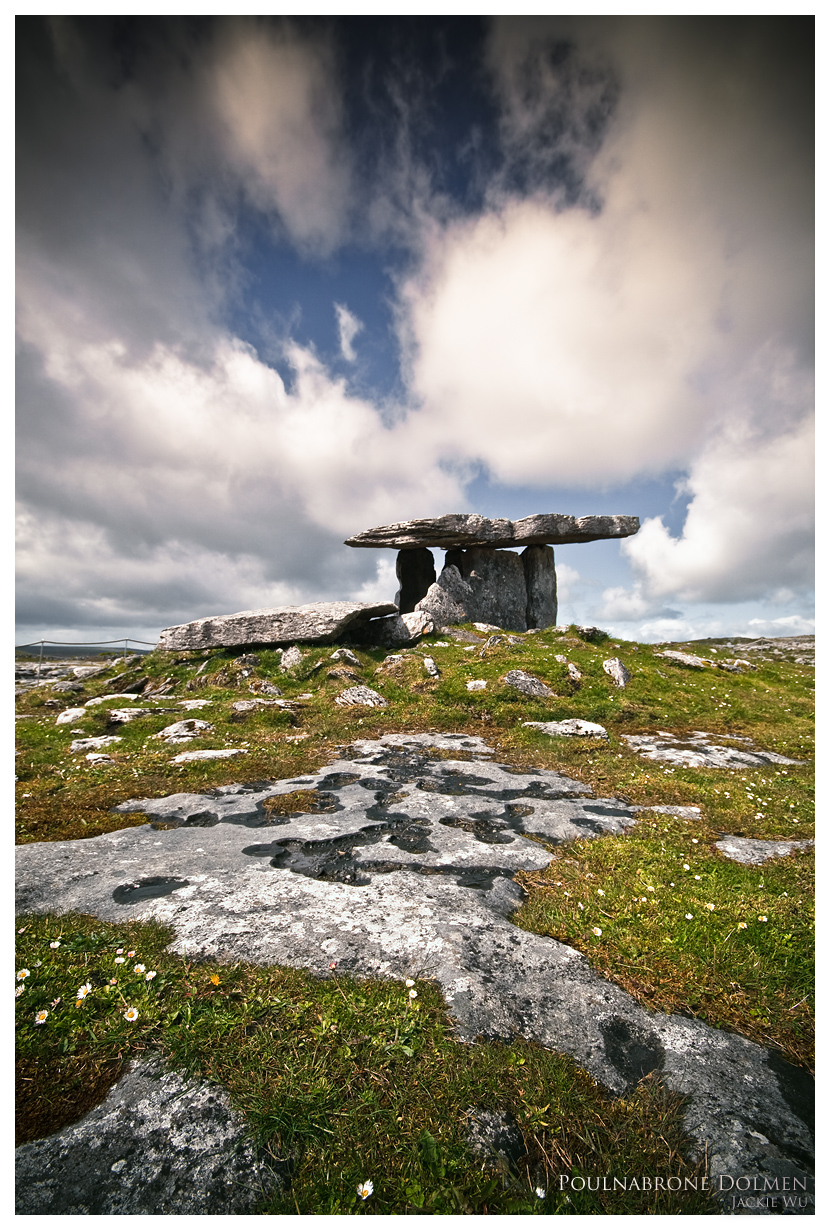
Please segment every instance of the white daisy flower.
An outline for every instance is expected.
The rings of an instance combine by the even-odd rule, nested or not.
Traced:
[[[373,1185],[372,1181],[367,1179],[363,1183],[358,1185],[357,1189],[357,1193],[360,1198],[365,1201],[373,1192]]]

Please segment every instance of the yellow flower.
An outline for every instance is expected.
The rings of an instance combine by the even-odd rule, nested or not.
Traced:
[[[593,930],[593,934],[597,936],[601,936],[602,934],[602,930],[598,927],[594,927]]]
[[[214,985],[219,985],[220,979],[217,974],[213,974],[210,978],[210,982]]]
[[[135,1021],[138,1017],[138,1011],[134,1008],[130,1007],[124,1014],[124,1019],[130,1022]]]
[[[746,929],[747,927],[747,923],[745,922],[739,922],[738,925],[738,929]]]

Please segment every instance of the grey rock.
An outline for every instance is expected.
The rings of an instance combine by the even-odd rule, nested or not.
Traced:
[[[242,700],[232,703],[232,709],[238,713],[250,712],[269,707],[276,707],[282,709],[292,709],[292,702],[280,699],[275,699],[262,697],[258,697],[250,700]]]
[[[715,847],[729,859],[747,865],[759,865],[769,859],[788,856],[793,850],[810,848],[814,845],[814,840],[793,841],[785,840],[773,841],[727,836],[715,842]]]
[[[335,698],[335,703],[343,707],[360,706],[384,708],[388,706],[388,702],[379,694],[365,685],[359,685],[345,690]]]
[[[62,681],[51,685],[50,690],[55,693],[73,693],[82,692],[84,686],[82,682]]]
[[[424,547],[399,551],[396,562],[396,574],[400,584],[395,600],[401,614],[414,611],[418,602],[427,594],[429,588],[436,580],[435,562],[431,551]]]
[[[773,753],[754,748],[734,748],[713,742],[713,738],[724,738],[724,736],[710,736],[703,732],[695,732],[685,740],[667,732],[660,732],[657,736],[645,735],[637,736],[625,735],[621,736],[633,749],[646,759],[693,767],[735,768],[740,767],[756,767],[768,764],[797,764],[802,762]]]
[[[330,660],[338,662],[345,662],[353,667],[360,668],[361,664],[356,655],[348,648],[339,648],[330,655]]]
[[[247,754],[247,749],[204,749],[206,750],[190,751],[177,755],[171,760],[171,764],[179,764],[194,761],[203,760],[228,759]]]
[[[185,1077],[165,1069],[157,1057],[132,1064],[101,1104],[77,1123],[52,1136],[16,1149],[16,1214],[21,1215],[204,1215],[253,1214],[262,1200],[285,1183],[289,1167],[277,1169],[265,1162],[240,1115],[231,1109],[227,1093],[218,1086]]]
[[[84,666],[74,667],[72,672],[75,677],[79,679],[87,679],[96,677],[106,672],[111,667],[107,666]]]
[[[679,805],[660,804],[656,805],[632,805],[632,810],[637,813],[648,812],[670,815],[686,819],[696,819],[700,817],[702,809],[698,806],[694,805],[685,806]]]
[[[635,810],[617,799],[594,798],[587,787],[551,770],[519,770],[495,762],[485,741],[460,734],[396,735],[356,742],[344,758],[302,777],[254,787],[231,785],[200,795],[125,801],[118,810],[139,811],[178,827],[135,827],[85,840],[26,844],[16,848],[18,907],[21,912],[82,912],[113,921],[156,919],[174,929],[173,950],[193,958],[283,964],[326,977],[331,960],[341,972],[361,977],[433,978],[442,989],[460,1038],[472,1044],[478,1036],[508,1039],[516,1033],[573,1059],[614,1094],[625,1094],[650,1070],[684,1098],[684,1124],[701,1155],[707,1151],[711,1173],[775,1175],[787,1167],[800,1173],[811,1151],[807,1077],[743,1038],[689,1018],[648,1012],[618,986],[602,979],[578,952],[548,937],[523,931],[508,920],[522,898],[514,873],[543,868],[551,857],[544,844],[625,831],[636,819]],[[323,794],[326,805],[272,824],[263,804],[267,797],[300,791]],[[432,747],[472,757],[433,759]],[[167,878],[161,895],[150,897],[145,889]]]
[[[68,724],[86,716],[85,707],[75,707],[64,710],[56,716],[55,725]]]
[[[756,666],[747,660],[743,659],[708,659],[680,651],[666,650],[664,651],[655,651],[653,656],[664,658],[677,665],[699,669],[711,668],[723,670],[733,673],[741,673],[745,669],[756,670]]]
[[[473,621],[473,626],[479,631],[483,633],[499,633],[501,630],[497,625],[477,621]]]
[[[470,680],[465,684],[467,691],[481,691],[486,690],[487,685],[485,680]]]
[[[473,591],[470,585],[463,580],[457,567],[446,565],[435,583],[431,585],[425,597],[416,606],[416,611],[422,612],[430,618],[436,628],[469,621],[472,617],[469,611],[473,609]]]
[[[479,657],[482,658],[486,655],[486,651],[494,648],[501,644],[505,644],[505,638],[500,635],[491,635],[482,647],[479,653]]]
[[[626,537],[639,532],[639,518],[631,516],[592,516],[577,518],[563,514],[535,514],[514,522],[504,519],[489,519],[477,514],[448,514],[443,516],[401,522],[366,530],[346,540],[346,545],[357,547],[443,548],[485,546],[494,548],[563,543],[591,542],[600,539]]]
[[[125,724],[153,713],[166,712],[170,710],[159,709],[135,708],[131,709],[123,708],[117,709],[109,710],[108,715],[109,722],[115,724]]]
[[[194,738],[214,730],[213,725],[205,720],[190,718],[172,724],[161,731],[154,737],[171,744],[190,741]],[[255,705],[257,702],[246,702]]]
[[[258,654],[248,653],[233,659],[233,665],[240,667],[257,667],[261,665],[261,659]]]
[[[351,628],[372,618],[395,613],[397,608],[391,603],[314,602],[296,607],[266,608],[229,615],[206,618],[162,630],[157,648],[164,650],[192,650],[249,645],[276,645],[296,642],[315,643],[330,643],[343,637]]]
[[[470,1107],[466,1113],[465,1139],[471,1151],[485,1162],[485,1168],[501,1170],[514,1170],[527,1151],[523,1136],[516,1120],[510,1113]]]
[[[619,658],[614,657],[603,662],[603,669],[611,678],[616,686],[620,688],[624,688],[631,677],[630,673]]]
[[[540,730],[542,733],[555,737],[559,736],[576,737],[596,737],[608,740],[609,736],[607,730],[599,724],[579,719],[571,718],[556,722],[523,722],[522,726]]]
[[[486,547],[473,547],[463,550],[447,551],[445,567],[457,567],[462,578],[471,588],[472,594],[466,605],[467,619],[494,624],[497,628],[518,631],[526,631],[527,595],[522,557],[512,551],[496,550]]]
[[[109,746],[122,740],[121,736],[110,735],[72,740],[70,747],[70,751],[74,753],[83,751],[96,750]]]
[[[86,754],[85,759],[93,765],[97,765],[109,763],[114,763],[113,759],[110,755],[103,753],[90,752]]]
[[[508,685],[529,696],[540,698],[554,697],[555,693],[545,684],[534,676],[520,670],[512,670],[505,675],[504,680]]]
[[[423,662],[424,669],[429,676],[433,678],[439,678],[441,673],[432,657],[424,657]]]
[[[583,677],[582,673],[574,663],[568,661],[567,666],[567,671],[570,679],[575,683],[580,683]]]
[[[248,686],[248,692],[278,697],[283,695],[282,690],[277,686],[269,681],[259,680],[254,680]],[[189,702],[184,702],[185,706]]]
[[[607,634],[601,629],[594,626],[576,626],[576,630],[581,639],[593,643],[597,643],[607,639]],[[568,628],[562,628],[562,632],[567,632]]]
[[[280,669],[285,672],[301,664],[304,656],[297,646],[294,645],[282,652],[280,663]]]
[[[536,545],[526,547],[520,557],[524,571],[526,595],[525,621],[527,629],[543,629],[556,625],[558,608],[557,595],[557,586],[554,551],[550,546]]]

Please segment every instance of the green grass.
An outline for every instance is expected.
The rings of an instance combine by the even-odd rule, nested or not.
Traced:
[[[723,858],[713,844],[724,833],[764,839],[813,836],[813,669],[783,657],[741,674],[683,668],[655,656],[653,646],[608,640],[597,645],[551,629],[486,651],[432,636],[397,664],[384,664],[386,651],[357,648],[359,679],[385,695],[387,709],[343,709],[333,699],[354,681],[328,678],[332,648],[306,647],[302,666],[283,675],[275,652],[259,652],[260,664],[246,677],[234,654],[151,654],[126,673],[116,666],[72,696],[37,688],[18,702],[18,842],[83,838],[147,821],[109,811],[127,798],[207,789],[235,781],[291,778],[322,767],[354,740],[397,731],[460,730],[485,738],[508,764],[556,768],[609,796],[640,804],[693,804],[703,809],[697,821],[645,816],[627,833],[556,847],[550,868],[523,879],[528,896],[516,924],[570,943],[649,1008],[685,1012],[773,1047],[804,1068],[812,1065],[812,858],[809,852],[748,869]],[[644,1125],[661,1120],[662,1173],[679,1162],[678,1105],[649,1082],[627,1101],[608,1100],[571,1062],[524,1043],[465,1047],[453,1040],[437,990],[419,983],[416,1048],[385,1052],[405,999],[398,983],[318,982],[294,971],[216,968],[220,987],[165,953],[162,933],[134,929],[159,976],[144,988],[139,1028],[117,1019],[117,990],[97,993],[96,1006],[112,996],[108,1027],[83,1025],[93,997],[66,1016],[67,1048],[58,1060],[47,1046],[65,1006],[35,1027],[35,981],[27,980],[21,1055],[40,1075],[22,1081],[40,1085],[49,1071],[50,1100],[79,1114],[96,1102],[127,1055],[151,1046],[222,1081],[273,1148],[300,1149],[293,1194],[282,1212],[375,1212],[452,1211],[536,1212],[637,1211],[632,1204],[577,1207],[529,1196],[539,1173],[655,1172],[657,1142]],[[621,736],[662,730],[750,735],[759,747],[799,759],[803,764],[738,770],[677,768],[643,760]],[[522,1125],[529,1151],[524,1172],[497,1181],[471,1164],[460,1139],[464,1110],[471,1104],[510,1109]],[[143,677],[173,685],[162,706],[193,696],[213,701],[200,711],[151,715],[111,729],[101,708],[64,727],[54,725],[59,708],[129,687]],[[551,739],[520,724],[568,717],[601,722],[610,741]],[[73,728],[89,735],[118,733],[112,764],[95,767],[68,750]],[[259,682],[277,684],[295,708],[238,715],[231,707]],[[167,747],[151,736],[186,715],[208,719],[215,731],[190,745]],[[503,685],[505,672],[518,668],[536,674],[557,693],[545,702],[525,697]],[[237,760],[172,765],[175,753],[200,746],[247,748]],[[601,663],[618,655],[633,675],[625,690],[614,688]],[[271,1083],[304,1131],[268,1117],[280,1114]],[[367,1203],[357,1201],[356,1184],[371,1176],[376,1192]],[[27,920],[25,937],[43,936],[58,924]],[[576,688],[556,654],[576,664],[584,677]],[[103,976],[99,949],[88,943],[83,958]],[[324,1042],[313,1033],[328,1016],[337,1029]],[[530,1131],[535,1110],[550,1105],[545,1127]],[[433,656],[442,678],[430,680],[420,659]],[[139,949],[123,927],[109,943]],[[37,978],[57,959],[46,944]],[[711,643],[676,646],[709,657]],[[468,693],[465,682],[485,678],[487,690]],[[246,1056],[255,1054],[254,1075],[243,1080]],[[290,999],[293,1008],[276,1009],[268,996]],[[18,963],[32,969],[35,957],[24,950]],[[719,656],[742,656],[739,644]]]
[[[17,933],[17,970],[28,970],[18,1001],[18,1142],[75,1120],[94,1090],[98,1101],[129,1059],[151,1052],[164,1054],[177,1068],[222,1083],[266,1150],[294,1163],[292,1187],[262,1211],[273,1213],[467,1214],[536,1213],[688,1213],[713,1211],[704,1195],[693,1193],[560,1193],[558,1175],[654,1174],[700,1177],[702,1170],[682,1160],[686,1142],[679,1127],[680,1099],[647,1079],[627,1098],[611,1099],[569,1060],[517,1038],[509,1044],[483,1042],[471,1047],[456,1041],[439,990],[420,980],[411,989],[391,980],[314,979],[304,972],[277,967],[195,965],[164,952],[170,935],[156,925],[111,926],[81,915],[22,919]],[[509,1112],[522,1132],[527,1154],[513,1167],[484,1167],[464,1143],[466,1113],[470,1107]],[[357,1186],[371,1178],[375,1191],[365,1203],[357,1196]],[[78,987],[92,987],[79,1001]]]

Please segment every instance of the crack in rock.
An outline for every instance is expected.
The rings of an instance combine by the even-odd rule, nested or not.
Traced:
[[[18,908],[22,911],[81,911],[112,921],[157,919],[175,931],[171,949],[186,956],[292,966],[326,978],[334,960],[339,973],[362,977],[429,978],[440,984],[461,1040],[522,1036],[569,1056],[614,1094],[623,1095],[647,1072],[657,1070],[668,1087],[685,1095],[684,1124],[700,1156],[707,1153],[711,1173],[776,1175],[803,1168],[813,1148],[806,1116],[805,1074],[776,1063],[764,1047],[696,1020],[647,1011],[618,986],[593,973],[585,957],[565,944],[521,930],[509,920],[524,896],[512,878],[518,870],[538,870],[549,864],[551,847],[563,841],[623,832],[637,820],[636,809],[615,798],[593,798],[588,787],[549,769],[521,769],[496,763],[485,741],[464,735],[390,735],[355,743],[335,762],[301,778],[224,787],[204,793],[126,800],[115,811],[146,813],[149,824],[88,839],[18,846]],[[275,817],[279,835],[252,845],[243,832],[272,826],[264,801],[294,794],[305,810]]]

